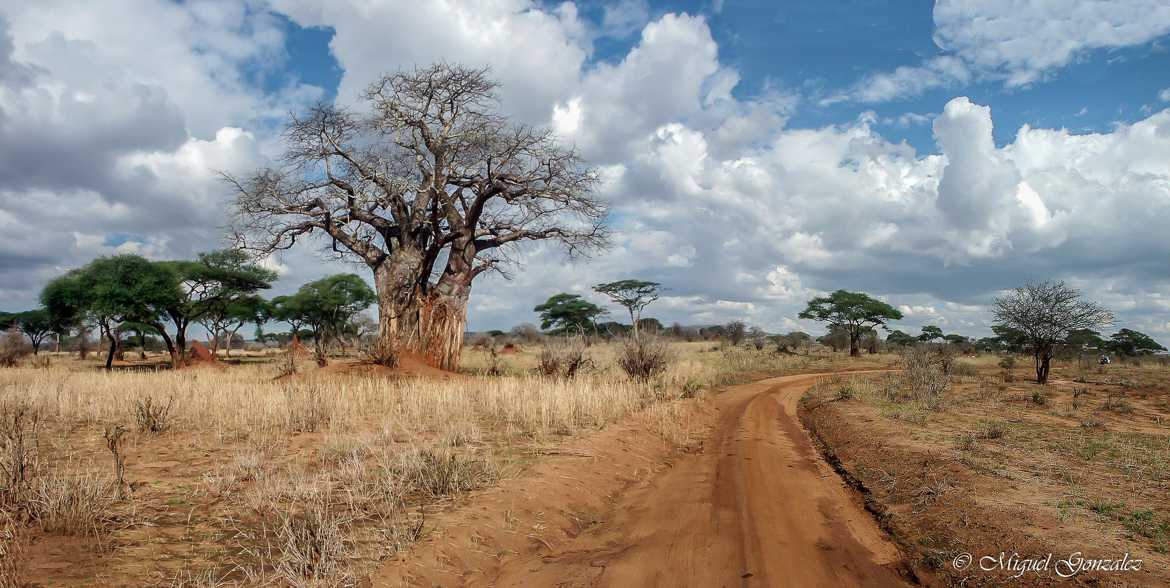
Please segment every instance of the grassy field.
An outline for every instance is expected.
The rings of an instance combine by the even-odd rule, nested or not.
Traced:
[[[1129,573],[1081,572],[1069,581],[1109,585],[1170,585],[1170,377],[1170,367],[1158,360],[1101,366],[1064,362],[1055,367],[1053,380],[1047,387],[1029,383],[1031,363],[986,356],[958,359],[949,385],[936,394],[917,390],[902,375],[862,376],[824,380],[805,400],[801,416],[849,478],[867,493],[869,505],[925,572],[943,584],[1000,585],[1017,571],[954,568],[953,559],[964,553],[978,557],[1017,553],[1023,558],[1055,554],[1054,562],[1080,553],[1086,558],[1142,558],[1142,570]],[[1050,585],[1054,563],[1047,573],[1026,573],[1012,585]]]
[[[56,585],[153,585],[204,586],[245,584],[344,585],[359,582],[375,565],[430,531],[426,515],[471,491],[523,473],[528,465],[565,439],[595,431],[622,418],[640,418],[668,444],[686,445],[693,434],[678,400],[703,395],[715,387],[764,375],[892,365],[890,355],[854,359],[832,354],[794,356],[707,343],[673,343],[667,372],[648,381],[632,380],[616,367],[616,344],[594,345],[587,350],[588,366],[572,379],[535,376],[541,347],[494,355],[483,349],[467,349],[462,373],[433,377],[399,377],[351,365],[353,360],[338,359],[324,369],[282,354],[236,354],[240,363],[154,371],[131,365],[106,373],[94,362],[44,354],[20,367],[0,370],[0,435],[4,436],[0,585],[13,585],[18,578]]]

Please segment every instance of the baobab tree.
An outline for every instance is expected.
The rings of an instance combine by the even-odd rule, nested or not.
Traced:
[[[422,353],[432,365],[450,370],[457,366],[466,321],[467,303],[474,278],[507,262],[507,250],[522,242],[549,240],[564,246],[570,255],[585,254],[606,244],[605,205],[593,195],[598,173],[583,162],[575,150],[559,145],[551,132],[513,123],[496,111],[495,83],[486,71],[446,63],[387,75],[373,83],[364,94],[366,108],[359,112],[322,104],[291,120],[284,135],[285,151],[282,166],[262,169],[247,178],[226,177],[237,191],[234,220],[236,238],[241,246],[265,254],[292,247],[302,236],[324,234],[333,253],[357,258],[372,270],[379,307],[379,353],[384,363],[393,363],[398,349]]]

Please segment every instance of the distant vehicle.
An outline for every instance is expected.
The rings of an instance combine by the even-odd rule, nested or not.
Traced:
[[[1109,365],[1111,362],[1109,356],[1103,354],[1099,358],[1099,365]]]

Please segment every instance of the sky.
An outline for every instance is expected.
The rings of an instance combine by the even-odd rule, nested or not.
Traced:
[[[1170,51],[1170,4],[1162,0],[871,0],[752,2],[744,0],[539,2],[531,0],[434,1],[376,0],[0,0],[0,311],[32,309],[45,282],[98,256],[129,252],[155,259],[187,258],[223,246],[231,195],[218,173],[244,174],[274,162],[281,152],[280,131],[288,115],[320,101],[355,107],[362,89],[382,73],[442,61],[489,67],[500,84],[499,109],[517,122],[551,128],[563,144],[576,146],[604,178],[597,192],[610,205],[611,249],[570,263],[556,247],[535,245],[516,252],[510,279],[487,274],[473,284],[469,329],[503,329],[537,319],[531,308],[557,292],[575,292],[605,305],[592,285],[632,277],[662,282],[667,294],[645,311],[665,323],[710,324],[739,319],[773,332],[824,329],[796,318],[809,298],[838,289],[863,290],[898,307],[906,316],[894,326],[914,334],[925,323],[970,336],[989,335],[991,301],[1004,290],[1034,280],[1064,280],[1116,312],[1117,324],[1170,343]],[[289,293],[309,280],[340,272],[368,273],[364,268],[334,261],[310,243],[266,261],[282,275],[271,294]],[[621,308],[606,304],[617,321]]]

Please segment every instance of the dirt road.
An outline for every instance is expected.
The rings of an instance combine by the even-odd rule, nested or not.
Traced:
[[[799,398],[819,376],[805,375],[775,378],[733,388],[715,397],[716,425],[702,452],[684,455],[669,467],[617,493],[595,525],[560,540],[503,556],[486,565],[445,577],[444,585],[458,577],[458,584],[496,586],[799,586],[903,586],[901,555],[830,467],[819,456],[795,415]],[[436,576],[426,573],[409,581],[435,585]],[[589,474],[581,471],[582,482],[588,485]]]

